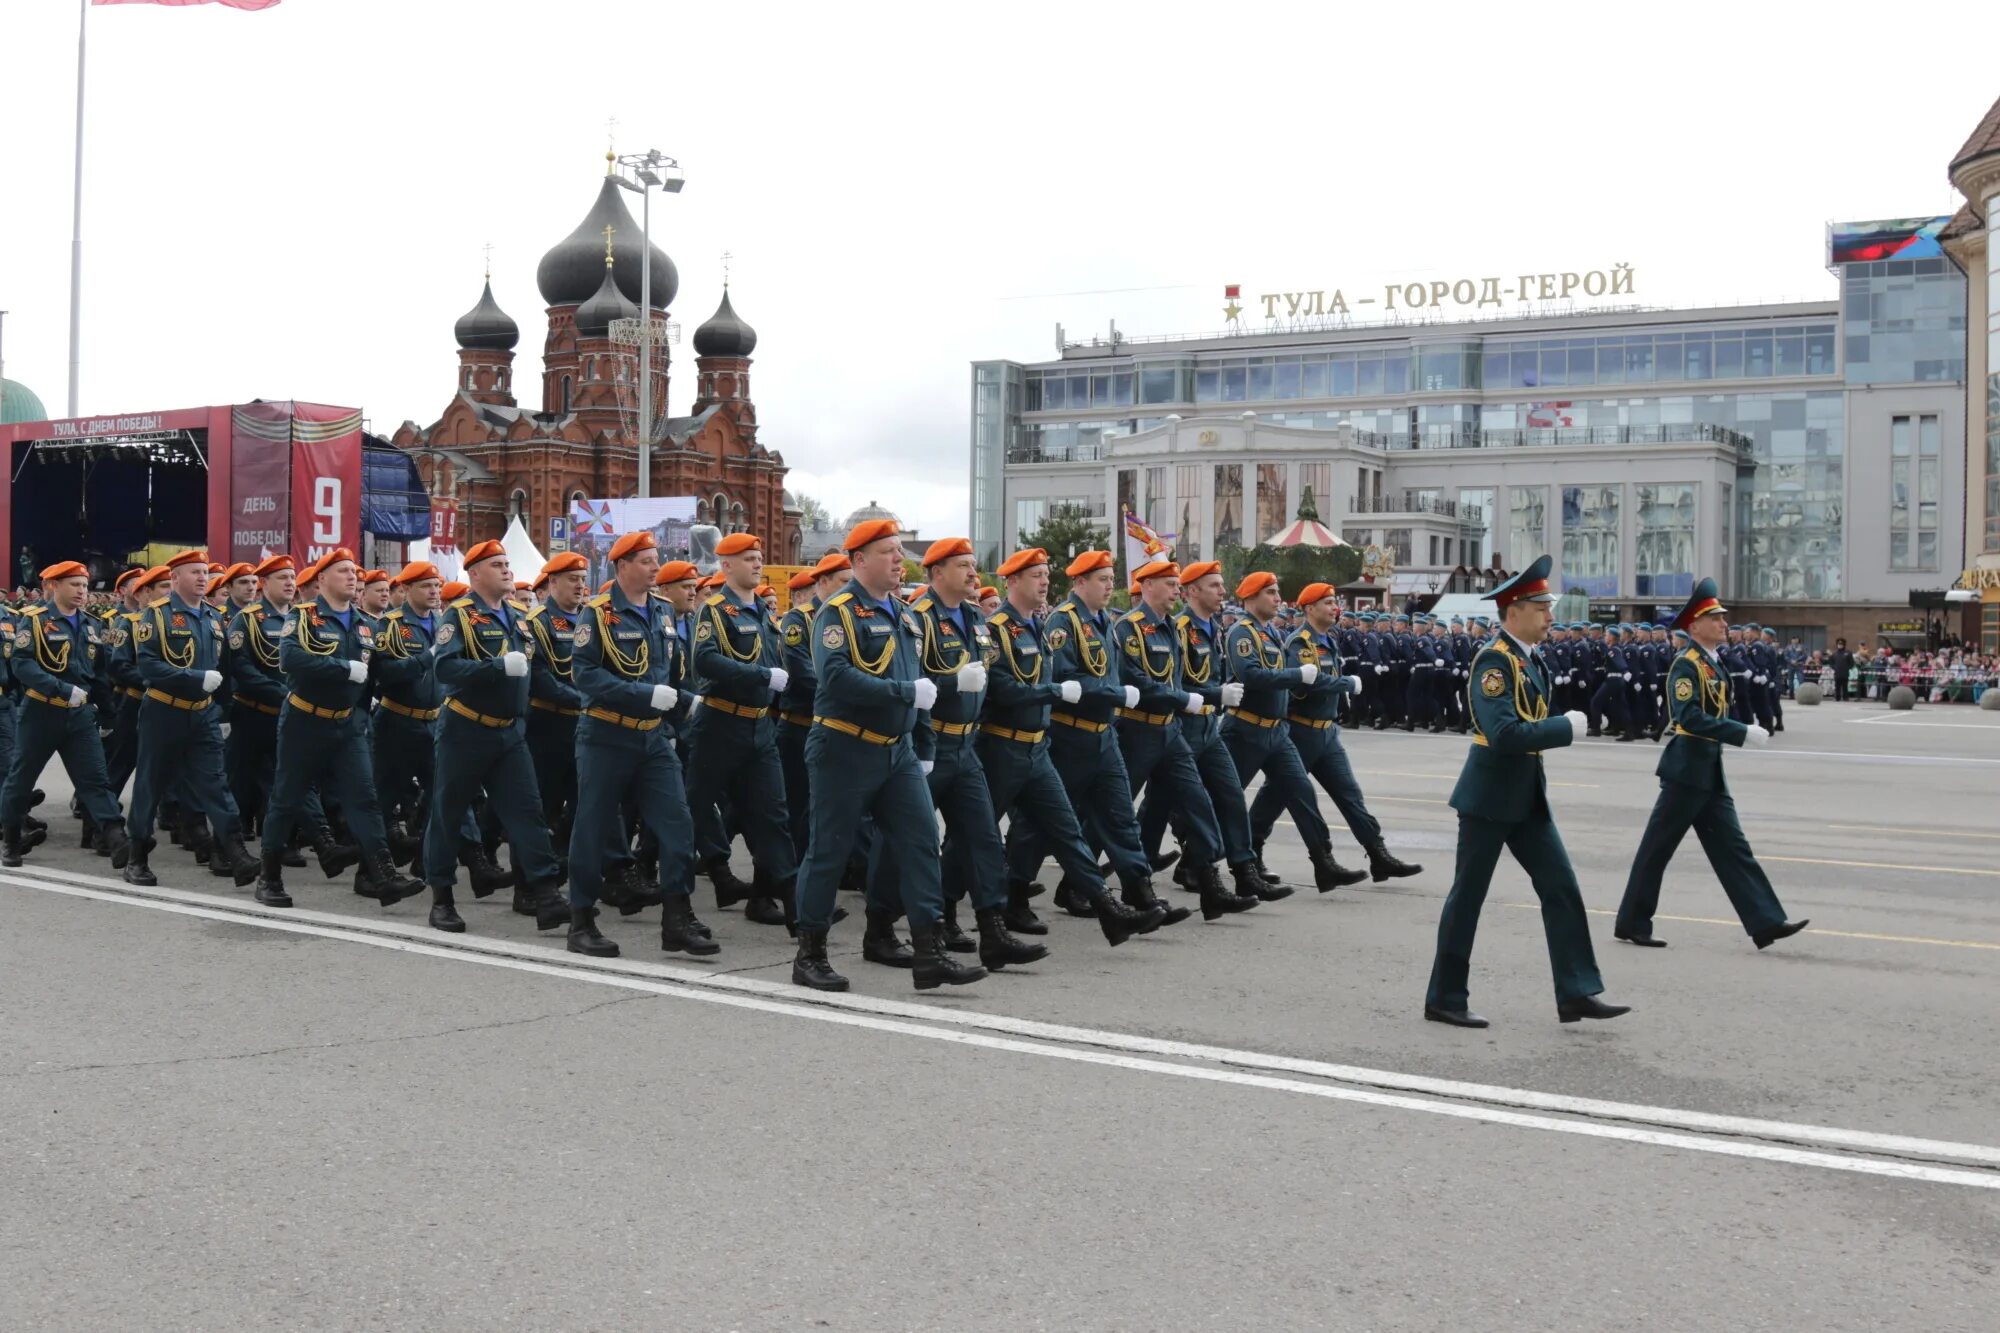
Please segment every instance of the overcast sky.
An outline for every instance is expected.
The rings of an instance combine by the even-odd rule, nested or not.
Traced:
[[[656,147],[684,163],[686,190],[654,207],[655,236],[680,269],[672,411],[691,401],[691,333],[718,301],[727,250],[737,311],[760,332],[753,380],[764,440],[836,515],[877,498],[930,538],[965,529],[969,361],[1050,356],[1058,321],[1075,336],[1217,329],[1223,288],[1379,290],[1381,283],[1634,265],[1637,297],[1653,305],[1832,296],[1822,254],[1826,221],[1952,212],[1944,165],[1995,97],[1996,10],[1815,4],[1353,6],[1348,4],[685,5],[606,0],[288,0],[269,12],[122,6],[90,13],[82,411],[95,413],[291,397],[363,407],[376,431],[436,419],[453,390],[453,321],[476,301],[489,241],[497,300],[524,327],[518,374],[526,398],[538,393],[542,314],[534,268],[592,205],[612,118],[620,152]],[[77,0],[6,0],[0,6],[1,304],[7,372],[63,413]]]

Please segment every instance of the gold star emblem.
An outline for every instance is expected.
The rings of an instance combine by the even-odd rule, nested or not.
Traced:
[[[1225,318],[1234,323],[1238,318],[1242,309],[1233,299],[1224,308]]]

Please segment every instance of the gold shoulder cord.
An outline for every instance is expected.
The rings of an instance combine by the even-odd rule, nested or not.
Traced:
[[[1514,681],[1514,703],[1518,716],[1529,722],[1539,722],[1546,719],[1548,712],[1548,703],[1546,698],[1536,700],[1531,705],[1526,696],[1527,671],[1525,662],[1515,661],[1503,638],[1496,638],[1494,645],[1497,651],[1510,660]]]
[[[572,681],[574,673],[573,655],[569,660],[561,659],[555,652],[552,635],[548,628],[546,616],[531,616],[530,621],[534,633],[541,646],[544,656],[554,674],[560,679]]]
[[[861,642],[848,603],[842,603],[837,609],[846,629],[850,657],[857,666],[871,675],[880,676],[885,674],[895,651],[895,635],[892,628],[882,651],[874,661],[869,661],[862,653]]]
[[[650,665],[650,632],[642,637],[635,653],[627,655],[618,647],[616,638],[609,633],[607,604],[593,607],[598,623],[598,638],[604,658],[616,673],[631,679],[643,678],[648,672]]]
[[[1093,660],[1088,640],[1084,633],[1084,625],[1075,607],[1071,606],[1067,613],[1072,622],[1079,659],[1085,669],[1094,676],[1102,677],[1106,674],[1107,662],[1107,649],[1100,640]]]
[[[728,627],[728,623],[723,616],[721,602],[716,602],[704,608],[714,624],[716,645],[732,660],[747,663],[757,663],[761,661],[764,642],[761,625],[754,636],[752,649],[748,652],[740,652],[734,647]]]
[[[942,641],[936,632],[936,623],[932,614],[920,612],[923,625],[922,659],[925,671],[936,674],[946,674],[955,672],[970,661],[970,644],[961,644],[958,661],[945,661]]]
[[[1188,680],[1198,685],[1208,683],[1213,667],[1212,650],[1210,656],[1203,658],[1199,671],[1194,667],[1194,655],[1191,650],[1190,638],[1192,630],[1192,624],[1177,624],[1177,633],[1181,650],[1181,663],[1183,672]]]
[[[460,628],[459,637],[462,642],[462,651],[469,660],[480,661],[483,655],[473,631],[470,607],[456,607]]]
[[[258,610],[244,614],[246,640],[253,650],[254,656],[261,666],[268,670],[278,669],[280,663],[278,647],[267,640],[262,629],[262,614]]]
[[[37,659],[41,666],[52,674],[59,676],[66,672],[70,659],[72,643],[65,641],[59,649],[52,649],[46,644],[45,635],[47,615],[34,617],[34,639]]]
[[[183,653],[177,657],[171,648],[167,636],[167,609],[156,605],[153,611],[159,648],[162,658],[168,665],[180,669],[191,668],[195,655],[195,642],[192,638]]]
[[[1029,684],[1039,683],[1041,660],[1038,656],[1036,675],[1032,680],[1022,675],[1019,666],[1019,660],[1012,647],[1012,632],[1004,632],[1007,623],[996,619],[988,621],[989,628],[992,632],[997,650],[1006,658],[1010,671],[1018,682]]]
[[[1139,651],[1136,656],[1144,674],[1155,681],[1168,682],[1172,677],[1175,665],[1171,656],[1164,667],[1156,670],[1151,663],[1150,654],[1144,636],[1145,620],[1129,621]]]
[[[310,633],[311,608],[295,608],[295,637],[306,650],[318,656],[331,656],[338,646],[338,639],[330,640],[325,647],[317,646]]]

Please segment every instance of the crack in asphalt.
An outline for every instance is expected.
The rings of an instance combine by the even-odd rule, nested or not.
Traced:
[[[366,1036],[327,1042],[295,1044],[251,1051],[184,1056],[160,1059],[120,1061],[26,1070],[0,1076],[2,1080],[98,1071],[166,1067],[185,1064],[248,1060],[301,1052],[320,1052],[352,1047],[425,1040],[529,1025],[553,1019],[579,1017],[616,1005],[655,1000],[663,997],[647,994],[618,996],[585,1006],[523,1017],[392,1036]]]

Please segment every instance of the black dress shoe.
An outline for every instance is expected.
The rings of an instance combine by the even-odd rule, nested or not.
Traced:
[[[466,929],[465,924],[456,912],[454,903],[449,902],[436,903],[429,909],[428,922],[431,928],[448,933],[463,933]]]
[[[1646,932],[1617,930],[1613,933],[1617,939],[1640,947],[1657,948],[1666,948],[1667,942]]]
[[[1769,947],[1772,943],[1800,932],[1809,924],[1809,919],[1801,919],[1797,921],[1788,920],[1771,929],[1753,934],[1753,941],[1759,950]]]
[[[1011,901],[1004,910],[1004,922],[1010,933],[1030,935],[1045,935],[1049,933],[1048,927],[1024,901]]]
[[[1606,1020],[1631,1012],[1631,1007],[1605,1003],[1595,996],[1588,996],[1575,999],[1558,1001],[1559,1022],[1570,1023],[1585,1019]]]
[[[775,896],[759,895],[750,898],[745,907],[745,918],[753,924],[782,926],[786,924],[783,906]]]
[[[1447,1010],[1426,1004],[1424,1008],[1424,1016],[1426,1020],[1459,1027],[1479,1029],[1489,1027],[1489,1022],[1486,1018],[1468,1010]]]

